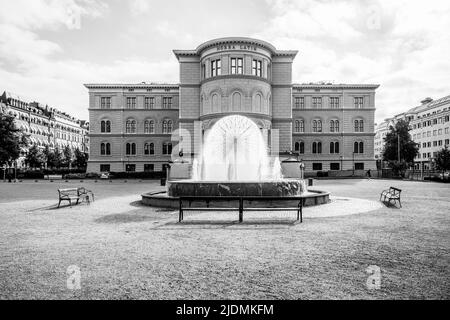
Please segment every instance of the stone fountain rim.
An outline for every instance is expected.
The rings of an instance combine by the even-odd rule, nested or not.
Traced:
[[[207,184],[211,183],[218,184],[232,184],[234,183],[238,184],[243,183],[270,183],[291,182],[298,182],[302,180],[303,179],[287,178],[283,178],[281,179],[275,179],[253,180],[235,180],[231,181],[209,180],[192,180],[188,179],[182,180],[184,179],[178,180],[179,179],[173,180],[168,180],[167,183],[196,183]]]

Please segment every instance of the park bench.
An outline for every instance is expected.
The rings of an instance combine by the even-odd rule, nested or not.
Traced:
[[[92,197],[93,202],[94,200],[94,195],[92,191],[84,188],[85,187],[80,187],[78,188],[70,188],[58,189],[59,196],[59,200],[58,207],[59,208],[62,201],[68,201],[71,207],[72,207],[72,203],[76,201],[76,204],[78,204],[80,200],[85,201],[89,204],[90,204],[90,197]]]
[[[244,211],[297,211],[297,221],[302,222],[303,218],[302,214],[304,198],[295,196],[287,197],[259,196],[179,196],[179,222],[182,222],[184,218],[184,211],[239,211],[239,222],[243,222],[243,215]],[[260,208],[250,207],[244,208],[244,201],[298,201],[297,207],[269,208]],[[211,201],[238,201],[238,207],[209,207]],[[206,202],[206,207],[191,207],[192,202]],[[188,207],[184,206],[185,202],[188,202]]]
[[[382,191],[380,195],[380,200],[381,201],[385,202],[387,199],[390,204],[392,200],[394,203],[395,204],[398,200],[400,207],[402,207],[401,202],[400,196],[402,190],[394,187],[390,187],[389,189],[385,190]],[[385,199],[381,200],[383,197]]]

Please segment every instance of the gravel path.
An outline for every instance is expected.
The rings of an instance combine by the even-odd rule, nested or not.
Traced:
[[[49,183],[0,184],[0,299],[7,299],[212,299],[318,299],[411,299],[450,299],[450,286],[449,185],[431,183],[371,180],[316,181],[318,189],[332,191],[333,203],[313,208],[305,208],[303,224],[293,224],[287,215],[275,222],[273,213],[260,217],[251,217],[242,224],[235,223],[236,217],[225,217],[215,213],[196,213],[186,219],[200,220],[177,224],[177,211],[155,209],[139,205],[140,194],[161,188],[155,183],[135,182],[94,183],[86,181],[83,185],[95,191],[98,200],[91,204],[54,209],[57,186]],[[402,189],[403,209],[387,207],[377,201],[380,191],[390,186],[395,185]],[[380,290],[369,290],[365,284],[369,275],[365,270],[373,264],[381,268],[382,281]],[[70,290],[67,286],[67,268],[73,264],[81,270],[81,290]]]

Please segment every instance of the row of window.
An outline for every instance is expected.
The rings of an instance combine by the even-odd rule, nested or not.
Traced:
[[[446,145],[449,145],[450,143],[450,139],[445,139],[445,143],[443,140],[438,140],[431,142],[423,142],[422,144],[422,148],[429,148],[433,146],[434,147]],[[419,145],[420,147],[420,144]]]
[[[128,155],[133,156],[137,155],[137,152],[136,143],[126,143],[125,148],[125,154]],[[111,155],[111,144],[109,143],[101,143],[100,148],[100,155]],[[144,146],[144,155],[154,155],[155,153],[155,147],[154,143],[145,143]],[[162,147],[162,154],[165,155],[170,155],[172,152],[172,143],[163,142]]]
[[[144,109],[154,109],[155,107],[155,98],[153,97],[144,97]],[[101,97],[100,101],[100,105],[101,109],[110,109],[111,107],[111,97]],[[137,98],[135,97],[127,97],[126,100],[126,108],[129,109],[136,109],[137,103]],[[165,109],[172,109],[172,97],[163,97],[162,104],[162,108]]]
[[[449,127],[448,127],[443,130],[443,129],[436,130],[424,132],[416,134],[413,134],[413,140],[419,139],[427,137],[442,135],[444,131],[446,135],[447,134],[449,133]]]
[[[125,133],[137,133],[137,121],[133,119],[126,120],[125,129]],[[155,133],[155,120],[144,120],[144,134],[151,134]],[[172,120],[163,120],[162,125],[162,134],[168,134],[172,133],[173,128],[173,124]],[[102,120],[101,122],[100,129],[101,133],[111,133],[111,121],[107,120]]]
[[[110,164],[100,164],[100,171],[103,172],[109,172],[111,171],[111,167]],[[136,170],[136,164],[126,164],[125,169],[128,172],[135,172]],[[144,172],[153,172],[155,167],[154,168],[154,164],[144,164]],[[167,164],[163,164],[163,169],[164,173],[166,171],[168,166]]]
[[[294,108],[297,109],[305,109],[305,98],[303,97],[294,97]],[[323,97],[313,97],[312,100],[312,108],[315,109],[322,109],[323,105]],[[340,97],[330,97],[329,100],[330,98],[329,108],[334,109],[336,109],[340,108]],[[363,108],[364,104],[364,97],[354,97],[354,108],[359,109]]]
[[[243,58],[235,57],[230,57],[230,74],[244,74],[244,62]],[[214,77],[222,75],[222,59],[215,59],[210,61],[210,77]],[[258,77],[263,77],[263,65],[262,60],[256,59],[252,59],[252,75]],[[206,80],[206,65],[202,63],[202,78]]]
[[[329,147],[329,153],[332,154],[336,154],[340,153],[340,146],[339,142],[330,142]],[[312,153],[315,154],[322,154],[322,142],[318,141],[320,142],[313,142],[311,146]],[[294,147],[294,151],[300,154],[304,154],[305,152],[305,143],[303,142],[295,142]],[[364,153],[364,143],[362,142],[354,142],[354,148],[353,153],[360,153],[360,154]]]
[[[321,171],[323,167],[322,163],[312,163],[312,169],[315,171]],[[340,165],[340,163],[330,163],[330,170],[332,171],[341,170]],[[357,170],[364,170],[364,163],[355,163],[354,165],[354,169]]]
[[[447,116],[436,118],[432,120],[429,120],[417,123],[418,124],[413,124],[413,129],[416,129],[424,127],[436,125],[448,122],[450,121],[450,117],[448,114]]]
[[[305,124],[304,120],[295,120],[294,125],[294,132],[297,133],[304,133],[305,131]],[[323,132],[322,130],[323,125],[321,120],[313,120],[312,123],[312,132],[317,133]],[[329,132],[340,132],[340,124],[339,120],[331,120],[329,124]],[[354,123],[354,132],[364,132],[364,120],[355,120]]]

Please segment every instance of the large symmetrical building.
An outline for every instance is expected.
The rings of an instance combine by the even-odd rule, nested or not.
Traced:
[[[253,120],[266,134],[269,149],[277,145],[281,159],[295,153],[304,162],[306,171],[344,170],[351,169],[367,170],[375,168],[374,149],[374,131],[375,91],[379,85],[359,84],[292,84],[292,63],[298,51],[281,51],[265,41],[247,38],[222,38],[203,43],[194,50],[173,50],[180,64],[180,84],[85,84],[89,90],[90,154],[88,171],[160,171],[170,162],[172,152],[177,156],[176,141],[172,141],[172,131],[178,128],[184,144],[189,143],[189,148],[195,156],[199,149],[198,143],[219,118],[232,114],[245,115]]]
[[[419,153],[414,161],[414,167],[418,170],[426,170],[434,168],[434,159],[437,152],[446,146],[450,146],[450,95],[436,100],[429,98],[424,99],[419,106],[413,108],[403,113],[394,116],[394,117],[386,119],[376,127],[375,148],[375,157],[381,160],[384,144],[384,138],[389,130],[390,126],[394,126],[397,121],[402,120],[408,121],[411,129],[410,133],[413,139],[419,146]]]
[[[43,149],[47,146],[51,149],[58,147],[61,151],[64,147],[69,146],[73,151],[78,148],[81,151],[87,154],[89,153],[89,140],[88,136],[89,128],[89,123],[83,120],[79,120],[62,111],[41,104],[37,102],[32,102],[6,91],[0,97],[0,113],[9,114],[15,118],[14,122],[16,127],[23,130],[23,132],[29,136],[29,147],[33,145]],[[24,159],[27,151],[25,148],[17,162],[17,167],[21,167],[25,166]]]

